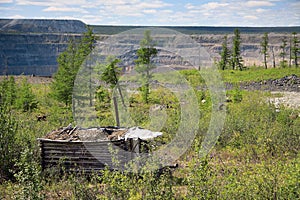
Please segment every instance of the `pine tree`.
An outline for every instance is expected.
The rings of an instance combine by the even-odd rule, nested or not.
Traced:
[[[264,33],[264,35],[262,39],[261,46],[262,48],[261,53],[263,54],[264,64],[266,70],[268,68],[267,65],[268,49],[268,33]]]
[[[232,55],[232,66],[233,70],[237,68],[238,66],[239,70],[241,70],[243,69],[242,58],[240,54],[240,44],[241,42],[240,33],[239,29],[235,29],[234,32],[233,44]]]
[[[224,36],[224,42],[223,40],[222,46],[221,59],[219,63],[220,69],[224,70],[226,69],[229,62],[229,59],[230,55],[229,50],[227,46],[227,35]]]
[[[148,98],[150,91],[150,80],[152,76],[151,70],[155,68],[156,66],[151,63],[151,59],[155,56],[157,55],[157,50],[154,46],[154,42],[150,34],[151,34],[150,30],[146,30],[144,33],[144,37],[141,41],[140,43],[140,47],[137,51],[138,60],[135,60],[136,65],[135,70],[142,75],[142,86],[141,88],[143,101],[148,104]]]

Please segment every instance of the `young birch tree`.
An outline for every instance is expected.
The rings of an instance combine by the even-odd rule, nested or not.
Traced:
[[[150,81],[152,77],[152,75],[151,70],[152,70],[156,67],[151,61],[152,58],[157,55],[158,50],[154,47],[155,45],[153,39],[151,38],[151,34],[150,30],[146,30],[144,33],[144,37],[140,42],[140,47],[137,51],[138,60],[135,60],[136,65],[135,70],[142,75],[142,85],[141,89],[142,93],[142,96],[144,103],[148,103],[148,99],[150,91]]]

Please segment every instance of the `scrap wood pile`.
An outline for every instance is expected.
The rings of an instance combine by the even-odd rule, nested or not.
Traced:
[[[163,134],[160,132],[153,132],[146,129],[142,129],[138,127],[127,128],[107,127],[85,128],[81,128],[76,126],[72,128],[72,123],[67,126],[54,131],[50,132],[43,137],[45,139],[57,140],[76,141],[113,141],[123,139],[127,140],[129,137],[134,139],[139,138],[145,140],[152,139]]]
[[[91,128],[80,128],[76,126],[74,127],[73,128],[71,124],[66,127],[61,128],[57,130],[52,131],[45,135],[45,139],[57,140],[78,141],[102,141],[115,140],[119,140],[127,131],[127,129],[121,128],[111,127]]]

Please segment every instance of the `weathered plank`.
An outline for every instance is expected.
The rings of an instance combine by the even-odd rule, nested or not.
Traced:
[[[121,165],[128,163],[131,159],[135,157],[134,153],[126,151],[131,149],[132,141],[117,140],[119,141],[70,141],[60,140],[42,139],[38,139],[40,144],[42,161],[42,169],[63,165],[67,171],[87,172],[98,171],[105,168],[107,165],[112,166],[113,164],[113,158],[117,158]]]

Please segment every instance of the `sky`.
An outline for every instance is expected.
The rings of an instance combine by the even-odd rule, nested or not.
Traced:
[[[300,0],[201,0],[192,0],[188,1],[182,0],[175,1],[167,0],[76,0],[0,0],[0,18],[9,18],[52,19],[77,19],[82,21],[87,24],[100,25],[132,25],[167,26],[258,26],[262,27],[271,26],[300,26]]]

